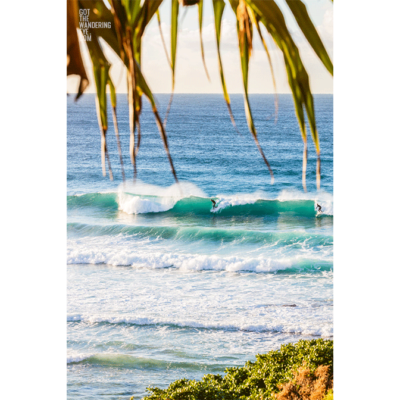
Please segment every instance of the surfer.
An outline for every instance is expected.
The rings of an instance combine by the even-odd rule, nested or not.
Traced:
[[[322,210],[321,206],[317,203],[316,208],[318,213],[321,213],[322,211]]]
[[[211,208],[215,209],[217,205],[215,200],[211,199],[211,201],[213,205],[213,207]]]

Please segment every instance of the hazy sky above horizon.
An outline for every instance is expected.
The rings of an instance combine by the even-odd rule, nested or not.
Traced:
[[[206,62],[210,78],[208,82],[202,61],[200,49],[197,7],[180,8],[178,42],[176,69],[176,82],[175,93],[222,93],[216,49],[213,11],[211,0],[204,0],[203,37]],[[156,18],[152,19],[145,32],[143,42],[143,73],[153,93],[171,93],[171,73],[162,43]],[[284,0],[276,0],[284,14],[289,29],[298,47],[304,64],[309,74],[312,93],[333,93],[333,80],[303,35]],[[229,93],[243,93],[235,16],[227,1],[223,16],[221,39],[222,59],[227,87]],[[274,93],[273,84],[267,57],[258,36],[254,35],[252,56],[250,61],[249,88],[250,93]],[[319,33],[333,62],[333,8],[331,0],[304,0],[311,18]],[[279,93],[290,93],[282,55],[264,28],[263,32],[269,46]],[[126,93],[126,72],[118,56],[105,43],[104,51],[111,64],[111,76],[118,93]],[[170,0],[165,0],[160,9],[163,33],[169,52],[170,42]],[[90,59],[86,46],[81,46],[86,69],[89,74],[90,84],[86,92],[95,92]],[[70,94],[77,91],[77,77],[68,77],[67,82],[67,89]]]

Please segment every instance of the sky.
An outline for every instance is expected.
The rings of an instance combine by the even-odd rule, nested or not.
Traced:
[[[176,64],[175,93],[222,93],[216,48],[213,10],[211,0],[204,0],[203,39],[206,62],[211,81],[208,80],[202,62],[200,48],[197,6],[180,8],[177,57]],[[142,71],[153,93],[171,93],[171,72],[162,43],[156,18],[152,19],[144,34],[142,50],[143,64]],[[333,79],[306,40],[284,0],[276,0],[282,11],[289,29],[298,47],[305,67],[309,74],[312,93],[333,93]],[[222,22],[221,43],[222,60],[228,93],[243,93],[235,16],[227,0]],[[250,62],[249,93],[274,93],[273,83],[268,61],[265,51],[258,36],[254,35],[252,56]],[[307,7],[310,16],[319,33],[333,62],[333,8],[331,0],[303,0]],[[290,93],[282,54],[264,28],[262,28],[270,50],[277,86],[278,93]],[[110,74],[118,93],[127,93],[126,72],[118,56],[103,41],[105,54],[112,65]],[[170,43],[170,0],[164,0],[160,10],[163,34],[169,51]],[[90,59],[86,46],[80,46],[90,83],[86,93],[95,92]],[[68,77],[67,82],[67,89],[70,94],[77,91],[77,77]]]

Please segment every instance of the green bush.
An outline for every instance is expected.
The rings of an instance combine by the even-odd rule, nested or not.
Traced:
[[[166,389],[151,387],[146,390],[152,393],[145,397],[146,400],[221,400],[232,400],[245,399],[249,400],[272,399],[272,394],[279,392],[278,385],[289,381],[293,376],[293,372],[305,362],[312,372],[320,365],[328,365],[331,377],[333,373],[333,340],[318,339],[309,341],[301,340],[294,344],[282,345],[279,350],[256,356],[256,362],[248,362],[242,367],[226,368],[224,376],[209,374],[204,376],[201,381],[181,379],[174,382]]]

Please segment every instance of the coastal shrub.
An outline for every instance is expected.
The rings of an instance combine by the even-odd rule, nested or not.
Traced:
[[[307,366],[305,362],[303,366],[294,371],[293,379],[286,383],[278,385],[279,389],[281,390],[275,397],[276,400],[294,400],[298,399],[305,400],[326,400],[326,396],[328,396],[328,390],[331,390],[333,386],[333,378],[329,372],[329,366],[325,365],[320,365],[313,373]]]
[[[248,400],[287,399],[304,399],[300,397],[276,397],[281,395],[282,391],[290,387],[299,386],[301,378],[309,383],[312,382],[312,389],[323,397],[305,397],[305,399],[316,400],[322,400],[326,394],[326,390],[332,388],[333,372],[333,340],[316,339],[308,341],[302,340],[294,344],[282,345],[280,349],[256,356],[256,362],[248,362],[242,367],[226,368],[224,376],[211,374],[207,374],[200,381],[181,379],[174,382],[166,389],[151,387],[146,389],[151,393],[143,399],[150,400],[235,400],[244,399]]]

